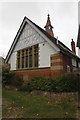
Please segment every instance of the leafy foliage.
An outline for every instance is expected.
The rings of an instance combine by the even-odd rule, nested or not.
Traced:
[[[77,74],[73,74],[72,73],[63,75],[62,76],[57,78],[58,79],[53,79],[39,76],[35,77],[33,77],[30,81],[24,82],[25,83],[21,86],[20,90],[23,91],[28,91],[29,92],[33,90],[39,90],[53,92],[76,92],[80,90],[79,84],[80,82],[80,76]]]
[[[5,85],[18,86],[16,87],[20,86],[19,87],[23,84],[22,78],[21,80],[20,76],[16,75],[13,71],[12,73],[8,67],[3,67],[2,70],[2,83],[5,87]]]
[[[80,75],[79,74],[75,74],[71,73],[69,74],[65,74],[63,75],[59,78],[58,79],[56,82],[57,84],[56,83],[57,91],[60,92],[76,92],[80,90]]]
[[[2,81],[3,85],[10,85],[15,86],[19,88],[19,90],[24,91],[32,92],[30,91],[34,90],[38,90],[52,92],[76,92],[80,91],[80,75],[78,74],[68,73],[63,75],[59,77],[54,79],[55,78],[48,78],[45,76],[36,76],[31,78],[31,80],[24,82],[23,81],[20,76],[16,75],[15,73],[10,71],[9,68],[3,67],[2,72]]]

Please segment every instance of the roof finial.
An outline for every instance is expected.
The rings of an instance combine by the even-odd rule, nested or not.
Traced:
[[[45,27],[44,27],[47,32],[53,37],[54,37],[54,34],[52,28],[53,30],[53,26],[51,25],[50,16],[48,13],[47,17],[48,15],[47,20]]]
[[[48,17],[49,18],[50,18],[49,15],[50,16],[48,12]]]

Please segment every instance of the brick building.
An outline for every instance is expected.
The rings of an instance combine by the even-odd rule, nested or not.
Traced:
[[[16,35],[9,51],[6,57],[6,63],[10,64],[12,70],[16,71],[17,73],[24,76],[25,77],[33,75],[45,75],[52,76],[67,72],[71,72],[75,70],[80,67],[80,59],[76,54],[75,41],[74,43],[73,38],[71,44],[72,50],[71,50],[65,45],[60,41],[54,37],[53,26],[51,25],[50,16],[48,15],[46,24],[44,28],[46,29],[44,30],[29,19],[26,17],[24,17],[23,21]]]

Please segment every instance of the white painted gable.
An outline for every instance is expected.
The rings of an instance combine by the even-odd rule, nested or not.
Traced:
[[[14,51],[17,51],[21,49],[26,48],[33,45],[38,44],[45,41],[37,31],[28,24],[26,24],[21,34],[15,47]]]
[[[36,44],[40,44],[45,42],[46,41],[55,51],[59,52],[60,50],[46,35],[42,32],[41,27],[39,30],[39,27],[33,23],[33,22],[28,19],[29,18],[24,17],[24,19],[20,27],[14,40],[6,57],[6,62],[9,62],[11,57],[13,53],[17,52],[17,51],[22,49],[27,48]]]

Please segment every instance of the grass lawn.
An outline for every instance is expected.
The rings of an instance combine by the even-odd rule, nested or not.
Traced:
[[[35,95],[27,93],[25,93],[17,91],[4,88],[3,89],[3,101],[2,114],[3,118],[75,118],[76,116],[76,112],[77,108],[76,101],[74,100],[68,100],[68,98],[65,99],[61,101],[54,100],[47,96]]]

